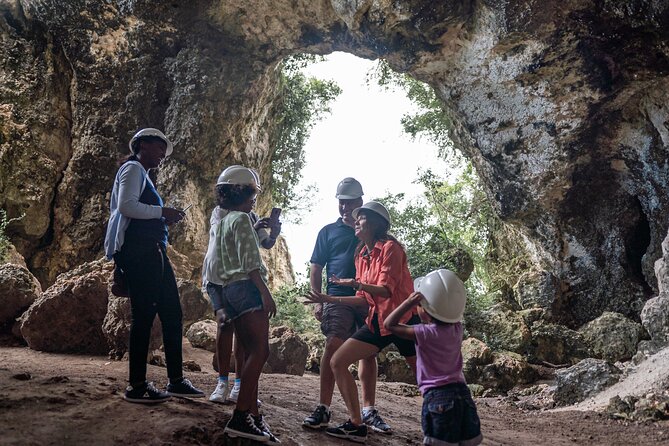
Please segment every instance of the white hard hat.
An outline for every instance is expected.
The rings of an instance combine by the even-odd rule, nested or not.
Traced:
[[[352,213],[353,218],[357,218],[358,215],[361,210],[366,209],[371,211],[377,214],[381,217],[390,225],[391,221],[389,213],[385,206],[379,202],[371,201],[364,204],[360,207],[353,210]]]
[[[259,181],[258,173],[255,170],[238,165],[233,165],[223,170],[217,180],[217,185],[226,184],[247,184],[254,185],[258,191],[262,191]]]
[[[172,155],[173,149],[173,145],[171,141],[159,130],[154,128],[145,128],[138,131],[131,139],[129,143],[129,147],[132,154],[133,152],[133,143],[138,139],[142,137],[149,137],[147,136],[158,137],[166,143],[166,156]]]
[[[441,321],[448,323],[454,323],[462,321],[463,317],[467,294],[463,283],[456,274],[449,270],[443,269],[439,269],[429,273],[425,276],[414,279],[414,287],[415,291],[422,293],[424,298],[421,302],[422,308],[431,316]]]
[[[351,177],[347,177],[342,180],[338,185],[335,197],[340,200],[355,199],[362,197],[364,193],[363,192],[361,184],[355,179]]]

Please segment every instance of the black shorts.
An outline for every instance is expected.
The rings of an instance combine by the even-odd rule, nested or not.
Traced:
[[[351,336],[351,338],[363,342],[377,346],[379,351],[386,347],[392,343],[396,346],[402,356],[407,357],[411,357],[416,355],[415,345],[414,341],[402,338],[393,334],[384,336],[380,335],[380,330],[376,313],[373,318],[374,332],[366,325],[362,327]],[[414,325],[420,323],[420,320],[417,315],[413,315],[406,325]]]
[[[450,445],[460,445],[475,446],[482,442],[479,416],[467,385],[463,383],[453,383],[427,390],[424,395],[424,400],[422,408],[422,425],[424,436],[423,444],[439,446]]]

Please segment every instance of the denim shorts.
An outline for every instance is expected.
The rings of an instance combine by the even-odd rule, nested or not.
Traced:
[[[207,282],[206,286],[206,290],[215,313],[219,310],[224,309],[223,296],[223,286],[221,285],[210,282]]]
[[[228,319],[234,320],[247,313],[263,309],[263,305],[261,295],[259,290],[251,280],[239,280],[222,287],[222,302],[224,311]]]
[[[323,304],[323,311],[321,325],[321,330],[326,338],[337,338],[345,340],[352,336],[360,327],[364,325],[364,320],[367,314],[367,307],[360,306],[356,307],[343,304],[329,303]]]
[[[440,387],[429,389],[424,395],[422,410],[422,426],[424,434],[423,444],[442,446],[458,445],[465,446],[476,446],[482,441],[479,419],[474,401],[466,384],[462,383],[452,383]]]

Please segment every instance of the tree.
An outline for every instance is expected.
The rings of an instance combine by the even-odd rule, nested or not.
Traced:
[[[272,158],[272,181],[271,188],[273,203],[287,211],[296,211],[300,208],[308,207],[304,199],[310,196],[310,191],[314,186],[308,186],[306,190],[298,191],[296,187],[302,177],[302,169],[305,163],[304,154],[304,146],[314,125],[331,111],[330,104],[341,92],[340,87],[332,81],[307,77],[299,70],[319,59],[312,55],[294,55],[281,62],[279,80],[279,106],[278,119],[275,137],[275,145]]]

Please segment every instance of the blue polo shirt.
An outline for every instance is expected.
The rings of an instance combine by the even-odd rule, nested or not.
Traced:
[[[335,223],[329,224],[322,228],[319,233],[310,262],[319,265],[324,266],[326,271],[326,278],[328,278],[333,274],[340,278],[356,278],[356,273],[354,261],[355,253],[355,249],[359,241],[355,235],[353,228],[344,224],[340,217]],[[327,281],[327,294],[338,296],[351,296],[355,295],[355,289],[332,284]]]

